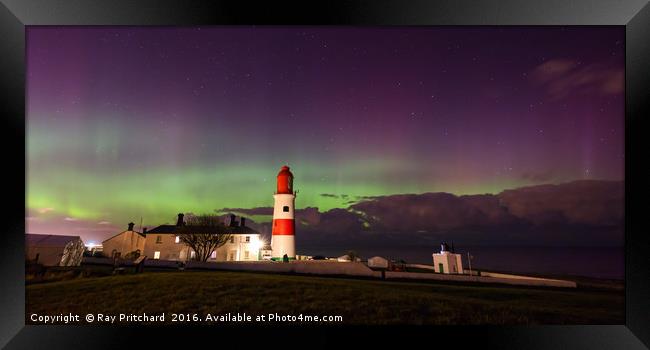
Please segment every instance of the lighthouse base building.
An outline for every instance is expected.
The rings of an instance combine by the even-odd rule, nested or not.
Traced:
[[[440,253],[436,253],[432,254],[433,259],[433,263],[436,272],[440,273],[449,274],[463,274],[463,269],[461,255],[453,253],[448,251],[447,243],[442,243]]]

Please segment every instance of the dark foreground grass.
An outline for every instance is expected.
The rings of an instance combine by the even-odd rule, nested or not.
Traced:
[[[26,322],[31,325],[30,315],[34,313],[41,315],[80,314],[82,322],[86,313],[121,314],[165,314],[165,322],[171,323],[171,313],[196,314],[202,317],[209,313],[215,315],[245,313],[253,316],[274,313],[281,315],[341,315],[345,324],[392,324],[396,323],[419,324],[624,324],[624,295],[622,291],[600,290],[567,290],[485,286],[475,286],[335,278],[238,272],[162,272],[92,278],[80,278],[75,280],[31,285],[26,286]]]

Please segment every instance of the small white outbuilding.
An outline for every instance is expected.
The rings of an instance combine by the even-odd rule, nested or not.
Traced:
[[[388,260],[384,258],[379,256],[374,256],[376,257],[369,258],[368,261],[368,266],[374,268],[381,268],[388,269],[389,267],[389,262]]]
[[[462,274],[463,272],[462,262],[461,255],[449,252],[446,243],[442,243],[440,253],[432,253],[434,267],[436,272],[440,273],[451,274]]]
[[[337,258],[337,261],[340,262],[351,262],[352,260],[352,259],[348,254],[341,256]],[[362,260],[358,257],[357,257],[353,259],[355,260],[353,261],[358,262]]]

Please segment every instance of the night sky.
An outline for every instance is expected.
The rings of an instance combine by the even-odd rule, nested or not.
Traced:
[[[184,27],[27,27],[27,156],[26,220],[28,232],[81,235],[84,240],[98,242],[125,229],[129,220],[147,227],[174,222],[177,212],[207,213],[223,208],[271,207],[276,175],[283,163],[291,166],[296,178],[297,208],[314,206],[322,210],[345,208],[362,196],[445,191],[456,194],[495,193],[520,186],[585,179],[624,180],[624,27],[444,27],[347,27]]]

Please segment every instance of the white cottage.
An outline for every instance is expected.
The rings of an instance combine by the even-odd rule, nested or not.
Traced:
[[[261,259],[260,250],[264,247],[264,243],[260,236],[259,232],[246,225],[245,218],[241,217],[241,222],[235,221],[235,215],[231,215],[230,225],[226,227],[227,233],[231,234],[230,240],[213,252],[208,261],[256,261]],[[144,254],[148,259],[182,261],[193,260],[195,252],[188,246],[182,243],[180,239],[180,229],[184,224],[183,214],[178,214],[177,225],[162,225],[150,230],[146,232],[146,236],[144,248]]]

